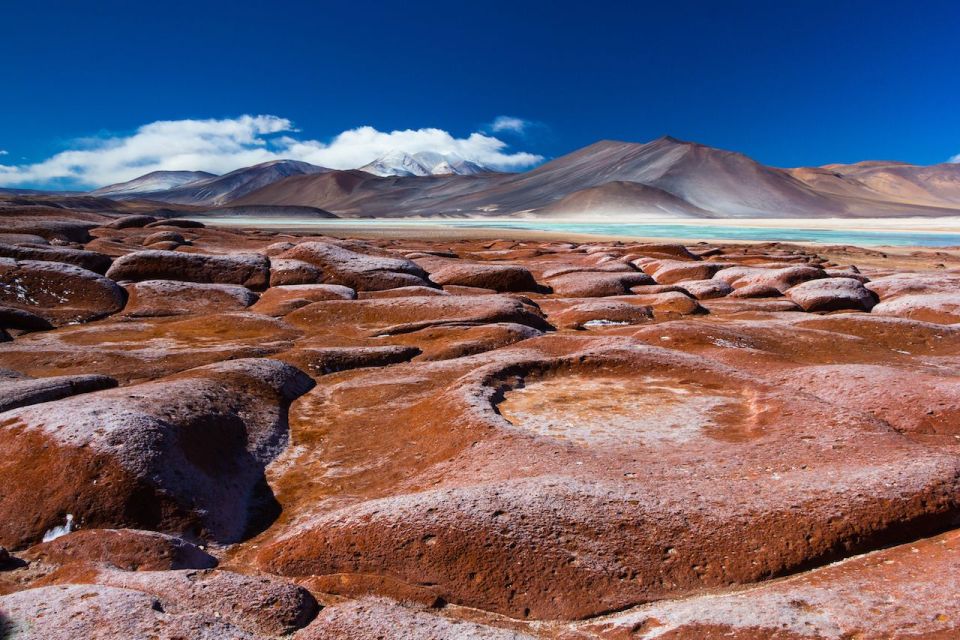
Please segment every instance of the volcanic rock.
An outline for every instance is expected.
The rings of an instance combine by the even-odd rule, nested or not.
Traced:
[[[319,283],[323,281],[323,274],[322,270],[309,263],[300,260],[276,258],[271,260],[270,271],[270,287],[289,285],[310,285]]]
[[[125,296],[124,290],[111,280],[91,271],[72,265],[54,262],[24,260],[20,261],[8,258],[0,258],[0,303],[11,307],[24,309],[42,317],[54,325],[93,320],[115,313],[123,307]]]
[[[890,299],[886,299],[872,308],[873,313],[907,318],[939,324],[952,324],[960,322],[960,293],[935,293],[933,294],[916,294],[900,295]]]
[[[531,273],[525,268],[514,265],[465,263],[453,262],[431,273],[430,280],[440,285],[453,285],[466,286],[490,289],[499,292],[538,291],[539,287]]]
[[[251,309],[256,312],[272,316],[283,316],[295,310],[316,302],[331,300],[353,300],[358,296],[354,290],[341,285],[323,284],[296,285],[274,286],[268,289],[261,295],[259,300]]]
[[[42,331],[52,329],[53,325],[45,319],[27,310],[12,307],[0,306],[0,328],[24,331]]]
[[[115,229],[140,228],[157,221],[157,217],[146,215],[127,215],[119,218],[107,224],[103,225],[106,228]]]
[[[573,272],[551,278],[547,282],[555,294],[567,297],[600,297],[622,295],[628,294],[633,286],[655,284],[654,280],[647,274],[636,272],[621,273],[617,272]]]
[[[116,387],[118,382],[111,377],[100,375],[77,375],[75,376],[61,376],[33,379],[28,378],[8,381],[0,381],[0,412],[6,411],[35,404],[57,400],[71,396]]]
[[[721,263],[664,260],[660,260],[647,263],[642,265],[643,271],[652,276],[658,284],[673,284],[693,280],[704,280],[712,278],[717,271],[729,266]]]
[[[225,284],[238,284],[254,289],[262,289],[268,286],[270,271],[269,259],[259,254],[235,255],[220,255],[190,254],[171,251],[144,250],[130,253],[116,259],[107,273],[108,277],[118,281],[171,280],[189,282]]]
[[[0,257],[11,258],[18,260],[24,260],[47,261],[71,264],[99,274],[105,274],[112,262],[110,257],[96,252],[60,247],[56,248],[44,246],[28,246],[4,244],[0,244]]]
[[[757,286],[775,288],[782,294],[791,287],[806,281],[825,277],[824,271],[819,268],[803,265],[776,268],[740,267],[731,267],[720,270],[713,277],[723,281],[737,289],[749,286]]]
[[[155,532],[126,529],[83,529],[31,547],[22,556],[28,560],[61,565],[78,562],[104,564],[126,571],[162,571],[182,569],[208,569],[217,566],[217,559],[192,544],[179,538]]]
[[[562,328],[578,329],[639,324],[653,320],[653,312],[650,307],[621,301],[607,300],[594,300],[577,303],[556,314],[550,314],[549,319]]]
[[[733,288],[728,284],[721,280],[710,279],[708,280],[692,280],[683,282],[683,289],[690,295],[698,300],[706,300],[718,298],[726,296],[733,292]]]
[[[872,292],[865,288],[859,280],[851,278],[824,278],[799,284],[787,290],[786,297],[796,303],[807,312],[845,310],[870,311],[876,303],[876,296]]]
[[[172,218],[160,219],[145,225],[146,228],[154,228],[163,226],[190,229],[204,228],[206,226],[201,222],[193,220]]]
[[[0,543],[15,547],[39,540],[46,530],[61,525],[65,514],[73,514],[75,521],[88,527],[137,528],[176,533],[187,532],[226,542],[237,541],[273,518],[277,509],[263,475],[263,468],[285,447],[288,438],[286,415],[289,403],[312,386],[312,381],[295,367],[274,360],[254,359],[223,362],[198,368],[159,381],[75,397],[7,412],[0,423],[0,448],[8,453],[0,471],[0,481],[6,489],[0,496]]]
[[[429,286],[428,274],[415,263],[407,259],[389,258],[358,253],[347,248],[321,242],[306,242],[297,245],[280,256],[284,258],[300,260],[318,267],[323,272],[323,282],[348,286],[356,290],[371,290],[388,289],[414,285]]]
[[[151,234],[145,237],[142,243],[145,246],[149,246],[158,243],[165,243],[184,244],[186,241],[183,235],[177,232],[171,231],[159,231]]]
[[[169,280],[147,280],[127,285],[128,300],[124,310],[124,315],[136,317],[166,316],[192,314],[205,314],[243,310],[256,302],[259,296],[241,285],[210,284]]]

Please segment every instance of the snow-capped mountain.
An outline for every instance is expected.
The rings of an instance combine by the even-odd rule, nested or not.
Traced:
[[[213,178],[214,174],[202,171],[165,171],[161,170],[146,174],[129,181],[102,187],[92,192],[93,195],[102,196],[107,196],[127,194],[135,194],[162,191],[179,187],[198,180]]]
[[[453,154],[442,154],[434,152],[420,152],[411,154],[398,150],[394,150],[363,166],[360,170],[382,177],[389,176],[398,176],[403,177],[437,175],[469,175],[493,171],[476,163],[464,160]]]

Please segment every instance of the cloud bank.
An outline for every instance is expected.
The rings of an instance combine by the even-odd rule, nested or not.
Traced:
[[[458,138],[446,131],[435,128],[383,132],[367,125],[342,132],[327,142],[302,138],[290,120],[274,115],[243,116],[227,119],[157,121],[140,127],[131,135],[90,138],[76,141],[74,147],[35,164],[0,165],[0,186],[36,185],[43,186],[97,187],[127,180],[156,170],[199,170],[222,174],[246,166],[279,159],[295,159],[334,169],[357,168],[390,151],[398,150],[413,153],[428,151],[452,155],[499,170],[519,170],[540,162],[541,156],[521,151],[509,152],[507,143],[491,135],[475,132],[464,138]]]

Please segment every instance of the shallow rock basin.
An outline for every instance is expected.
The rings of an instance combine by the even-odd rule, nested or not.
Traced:
[[[618,447],[660,447],[675,446],[706,436],[728,439],[750,419],[751,409],[741,394],[727,390],[711,389],[695,382],[648,376],[627,378],[578,375],[559,375],[531,381],[507,393],[498,407],[500,414],[516,428],[541,436],[569,442],[581,446]]]

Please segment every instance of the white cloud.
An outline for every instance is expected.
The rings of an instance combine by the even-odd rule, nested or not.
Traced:
[[[128,180],[155,170],[201,170],[221,174],[242,167],[277,159],[295,159],[335,169],[357,168],[390,151],[399,150],[411,153],[430,151],[455,156],[501,170],[514,170],[528,167],[542,160],[541,156],[524,152],[508,152],[506,143],[493,136],[476,132],[462,139],[437,128],[383,132],[369,126],[344,131],[328,142],[301,138],[290,120],[273,115],[245,116],[229,119],[157,121],[140,127],[132,135],[94,138],[77,141],[74,148],[57,154],[39,163],[19,165],[0,165],[0,186],[25,184],[42,185],[98,186]]]
[[[532,123],[519,117],[505,116],[501,115],[494,119],[489,128],[493,132],[500,132],[509,131],[517,133],[523,133],[526,128]]]
[[[950,158],[949,162],[954,163],[960,163],[960,154],[959,154]]]
[[[10,153],[6,150],[0,149],[0,156],[8,155]]]

